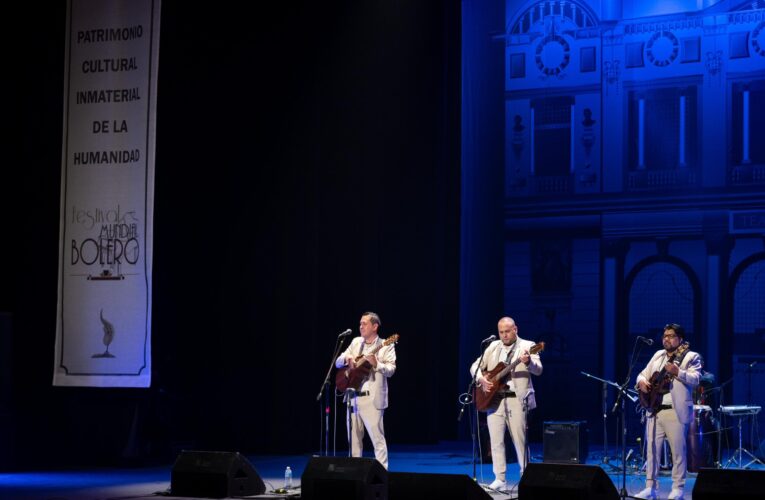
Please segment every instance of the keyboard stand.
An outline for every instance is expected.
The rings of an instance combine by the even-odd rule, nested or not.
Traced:
[[[753,453],[743,447],[742,442],[742,420],[747,416],[756,414],[753,412],[749,414],[739,414],[735,416],[738,418],[738,440],[739,444],[738,448],[729,459],[723,467],[724,468],[728,468],[735,464],[735,468],[742,469],[747,469],[752,465],[756,463],[761,465],[765,465],[762,461],[757,458]],[[744,466],[744,453],[752,460]]]

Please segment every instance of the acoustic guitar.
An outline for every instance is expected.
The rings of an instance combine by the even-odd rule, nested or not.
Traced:
[[[659,371],[655,371],[651,376],[648,381],[651,386],[649,392],[645,393],[638,390],[639,400],[642,407],[656,413],[662,404],[663,396],[670,391],[670,384],[674,377],[666,371],[665,366]],[[690,346],[687,341],[679,345],[675,351],[668,356],[667,362],[679,366],[681,363]]]
[[[505,383],[507,377],[521,361],[520,356],[517,359],[509,364],[503,362],[499,362],[496,367],[487,373],[483,374],[484,378],[493,383],[492,388],[487,391],[479,384],[474,390],[474,399],[476,404],[476,408],[480,411],[484,411],[491,407],[497,397],[497,392]],[[545,342],[540,342],[529,348],[529,354],[536,354],[542,352],[545,347]]]
[[[397,343],[399,339],[399,334],[393,334],[369,353],[356,356],[352,362],[348,366],[338,369],[336,375],[335,384],[338,391],[345,391],[349,389],[359,390],[364,380],[370,373],[372,366],[364,357],[370,355],[375,355],[380,349],[393,343]]]

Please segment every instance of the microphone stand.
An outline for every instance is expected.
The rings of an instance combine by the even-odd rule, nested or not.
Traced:
[[[459,400],[462,405],[457,420],[460,422],[465,406],[472,404],[474,401],[473,394],[473,390],[477,389],[477,374],[480,367],[486,351],[483,347],[485,340],[481,344],[482,351],[477,364],[470,383],[467,392],[460,395]],[[477,480],[476,467],[476,430],[480,424],[479,423],[479,415],[477,407],[475,407],[475,424],[470,426],[471,428],[471,437],[473,449],[472,454],[472,477],[475,482]]]
[[[528,435],[528,421],[529,417],[528,400],[534,389],[528,390],[522,401],[522,407],[524,415],[525,427],[524,431],[527,437]],[[523,463],[523,471],[525,472],[530,460],[530,447],[527,438],[526,440],[526,446],[524,452],[525,455]]]
[[[351,387],[345,391],[346,411],[346,418],[348,449],[348,458],[352,457],[352,419],[351,415],[358,411],[356,394],[356,390]],[[358,420],[356,424],[359,424]]]
[[[465,407],[471,405],[473,402],[473,396],[472,394],[474,378],[469,385],[467,392],[460,394],[458,400],[461,405],[461,407],[457,417],[457,421],[460,422],[465,411]],[[476,447],[476,427],[473,423],[473,413],[468,412],[470,420],[469,425],[471,431],[472,453],[472,459],[473,480],[476,481],[476,466],[475,453]],[[477,411],[476,416],[477,418]]]
[[[346,336],[342,334],[337,337],[335,348],[325,377],[323,381],[319,392],[316,398],[316,402],[320,401],[323,395],[325,396],[324,408],[320,420],[320,428],[324,427],[323,431],[324,435],[324,456],[329,456],[328,440],[329,430],[329,422],[330,408],[328,387],[330,386],[330,376],[336,360],[340,353],[343,340]],[[322,456],[322,441],[320,438],[320,456]]]
[[[622,485],[619,494],[620,499],[629,498],[636,498],[627,494],[626,485],[626,435],[627,431],[626,422],[626,406],[624,400],[625,397],[630,399],[634,403],[638,398],[632,396],[626,391],[631,379],[631,374],[638,356],[642,347],[642,343],[636,338],[632,354],[630,363],[625,381],[619,388],[618,395],[611,412],[615,413],[618,407],[621,407],[621,428],[622,434],[621,439]],[[639,350],[638,347],[639,342],[641,344]]]
[[[610,458],[607,451],[608,442],[607,437],[607,418],[608,414],[607,407],[607,388],[609,384],[617,388],[617,390],[622,390],[621,386],[615,382],[595,376],[580,370],[580,374],[598,381],[602,382],[602,401],[603,423],[603,456],[601,460],[601,463],[609,466],[613,470],[619,471],[621,469],[610,463]],[[632,396],[628,394],[633,403],[637,400]]]

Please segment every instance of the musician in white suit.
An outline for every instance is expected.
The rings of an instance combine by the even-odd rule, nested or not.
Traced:
[[[508,365],[516,360],[520,361],[497,393],[499,397],[494,405],[487,410],[487,422],[490,438],[493,468],[495,479],[488,487],[497,490],[506,490],[505,431],[509,429],[515,449],[522,475],[527,463],[526,419],[528,411],[536,408],[536,404],[531,375],[541,375],[543,369],[539,355],[528,353],[534,343],[517,337],[518,328],[513,319],[509,317],[502,317],[498,323],[499,339],[491,343],[484,352],[483,357],[476,360],[471,367],[470,372],[484,390],[492,390],[493,384],[482,375],[494,369],[500,361]]]
[[[674,356],[684,340],[685,331],[681,325],[674,323],[665,325],[662,341],[663,348],[655,353],[637,378],[636,388],[646,394],[650,392],[652,387],[649,381],[653,373],[665,369],[672,379],[669,386],[669,392],[663,395],[660,408],[656,412],[648,411],[646,415],[646,488],[637,494],[636,498],[653,499],[657,498],[659,459],[664,440],[668,441],[672,457],[672,487],[668,499],[683,499],[685,482],[687,473],[686,450],[686,441],[690,422],[693,417],[693,390],[699,384],[702,367],[701,356],[689,349]],[[672,362],[668,362],[670,356],[673,356]]]
[[[388,386],[387,379],[396,372],[396,356],[394,343],[380,348],[383,341],[378,335],[381,322],[379,316],[372,312],[367,312],[362,315],[359,325],[360,336],[353,339],[349,346],[336,360],[336,368],[343,368],[352,363],[357,356],[362,355],[373,368],[362,384],[358,391],[348,390],[345,397],[349,409],[351,452],[354,457],[362,456],[364,433],[366,429],[373,445],[376,459],[387,469],[388,465],[388,455],[383,423],[384,410],[388,407]],[[379,348],[376,354],[370,353]]]

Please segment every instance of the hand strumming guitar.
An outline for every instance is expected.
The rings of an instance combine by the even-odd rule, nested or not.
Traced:
[[[651,389],[651,384],[645,380],[640,380],[638,384],[639,390],[644,393],[648,393]]]
[[[374,368],[378,367],[377,366],[377,359],[376,355],[367,355],[363,358]]]
[[[482,389],[486,392],[490,391],[493,387],[494,385],[491,381],[486,378],[482,376],[479,380],[479,383]]]

